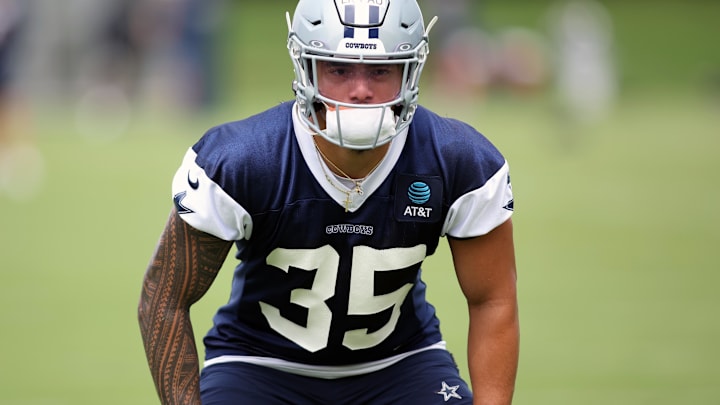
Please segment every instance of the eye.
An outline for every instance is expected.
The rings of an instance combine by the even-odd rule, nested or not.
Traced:
[[[339,63],[331,63],[326,65],[326,69],[325,71],[329,74],[336,76],[347,76],[352,72],[347,64]]]
[[[336,67],[332,67],[329,69],[329,73],[330,73],[337,76],[343,76],[347,75],[348,71],[349,70],[345,67],[335,66]]]
[[[378,79],[382,79],[390,77],[397,71],[397,66],[393,65],[378,65],[371,70],[372,76]]]

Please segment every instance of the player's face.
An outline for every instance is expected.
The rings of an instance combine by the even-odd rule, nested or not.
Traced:
[[[324,96],[337,101],[356,104],[376,104],[390,101],[397,97],[400,91],[403,73],[402,65],[396,64],[360,64],[319,61],[317,66],[318,90]]]

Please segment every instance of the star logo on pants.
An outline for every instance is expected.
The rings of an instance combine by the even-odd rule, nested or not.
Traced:
[[[440,395],[443,395],[444,399],[445,403],[446,402],[451,398],[463,399],[462,398],[456,391],[459,389],[459,385],[451,386],[449,386],[444,380],[442,383],[442,389],[436,393]]]

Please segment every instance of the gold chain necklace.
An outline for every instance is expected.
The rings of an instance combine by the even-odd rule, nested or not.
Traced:
[[[349,190],[347,188],[339,186],[336,183],[327,172],[325,167],[321,164],[321,168],[328,182],[337,190],[345,194],[346,195],[345,204],[345,211],[349,212],[349,206],[352,201],[351,197],[352,191],[362,196],[364,192],[362,188],[362,183],[377,169],[384,159],[380,159],[364,178],[354,179],[348,175],[328,158],[320,149],[313,135],[313,141],[315,148],[322,160],[330,165],[339,172],[342,177],[353,183],[353,188]]]

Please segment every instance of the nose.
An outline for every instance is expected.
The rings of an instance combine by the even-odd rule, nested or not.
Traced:
[[[348,95],[350,98],[352,103],[357,104],[363,104],[372,103],[374,96],[374,91],[373,91],[370,78],[365,74],[355,74],[350,81],[350,87]]]

